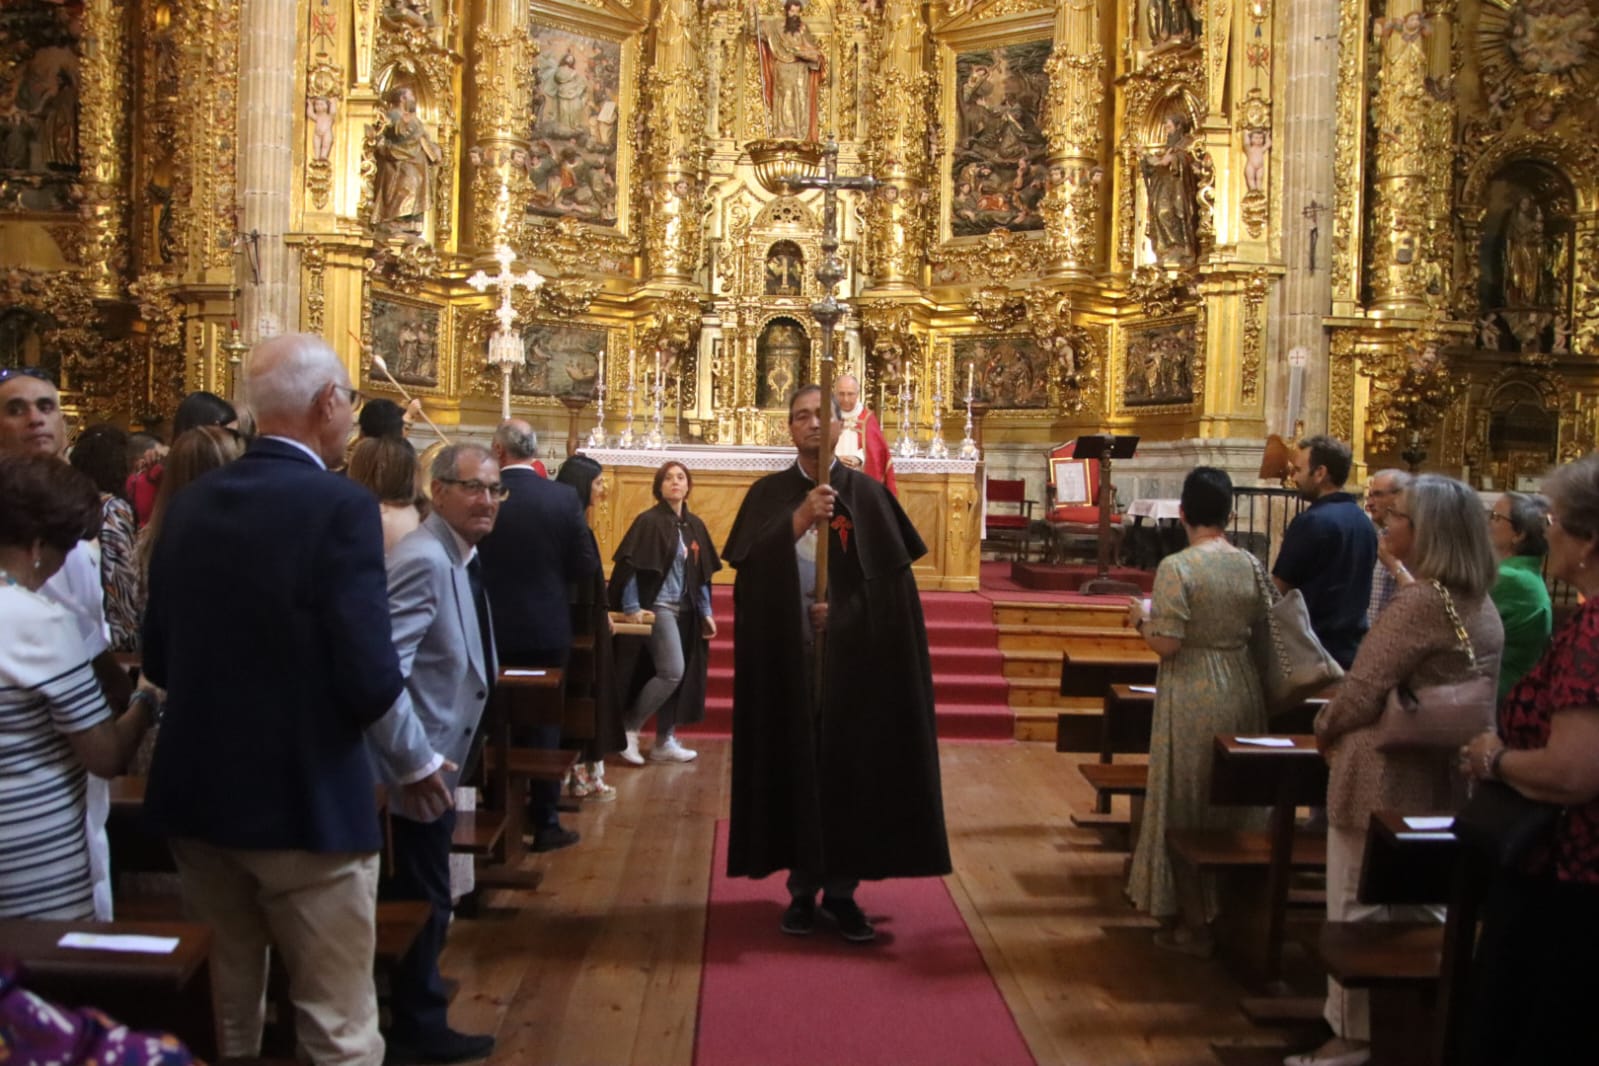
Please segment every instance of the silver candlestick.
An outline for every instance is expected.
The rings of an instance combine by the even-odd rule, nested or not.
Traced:
[[[911,395],[908,386],[902,383],[900,394],[900,418],[899,433],[896,444],[896,454],[902,458],[915,458],[919,454],[917,446],[911,432],[910,405]]]
[[[596,380],[596,422],[586,438],[585,447],[592,449],[601,449],[606,447],[607,439],[604,427],[604,416],[605,390],[604,369],[605,358],[602,350]]]
[[[935,374],[935,389],[933,397],[933,417],[930,441],[926,453],[929,459],[946,459],[949,455],[949,450],[943,437],[942,420],[943,386],[942,369],[940,365]]]
[[[634,411],[636,404],[636,392],[635,359],[630,351],[626,412],[624,431],[618,439],[617,447],[621,449],[631,449],[639,446],[639,440],[634,430]]]
[[[977,461],[980,457],[978,446],[974,437],[973,396],[970,385],[965,399],[966,415],[963,439],[958,454],[960,459],[968,461]]]
[[[657,364],[653,389],[653,415],[651,428],[644,438],[643,448],[650,450],[662,450],[665,446],[665,439],[663,429],[664,379],[660,352],[657,350]]]

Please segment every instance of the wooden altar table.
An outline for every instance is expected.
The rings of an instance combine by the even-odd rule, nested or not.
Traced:
[[[655,503],[650,490],[655,470],[668,459],[684,463],[694,478],[688,508],[703,519],[718,549],[723,547],[747,488],[760,477],[786,468],[796,460],[794,448],[676,445],[663,450],[580,449],[603,466],[608,493],[594,514],[595,535],[608,573],[614,552],[635,516]],[[975,462],[956,459],[894,459],[899,501],[926,543],[929,552],[912,567],[920,590],[972,591],[978,589],[981,493],[977,482]],[[715,577],[716,583],[731,583],[734,575],[728,567]]]

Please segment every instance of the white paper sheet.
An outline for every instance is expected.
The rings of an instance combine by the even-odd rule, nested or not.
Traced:
[[[1156,686],[1150,685],[1129,685],[1130,691],[1140,693],[1153,694],[1157,691]]]
[[[1454,816],[1445,815],[1443,816],[1407,816],[1403,818],[1404,824],[1408,829],[1420,831],[1433,831],[1449,829],[1453,826]]]
[[[83,932],[70,932],[63,935],[58,942],[58,947],[152,954],[171,954],[180,943],[179,938],[128,934],[99,934]]]
[[[502,671],[505,676],[510,677],[542,677],[547,675],[548,671],[544,669],[506,669]]]
[[[1272,748],[1291,748],[1295,745],[1291,738],[1267,736],[1251,737],[1238,736],[1234,738],[1237,743]]]
[[[1402,832],[1396,833],[1396,838],[1400,840],[1426,840],[1447,841],[1456,840],[1455,835],[1451,832]]]

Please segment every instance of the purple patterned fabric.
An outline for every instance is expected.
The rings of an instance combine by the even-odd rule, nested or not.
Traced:
[[[174,1036],[132,1031],[92,1008],[70,1009],[57,1006],[21,987],[19,967],[13,960],[0,956],[0,1062],[7,1066],[190,1066],[197,1061]]]

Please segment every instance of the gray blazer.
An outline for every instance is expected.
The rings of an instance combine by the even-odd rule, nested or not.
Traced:
[[[397,544],[387,561],[388,587],[393,639],[406,684],[390,713],[368,732],[382,779],[391,786],[412,777],[430,762],[434,752],[458,766],[464,765],[482,716],[489,691],[488,679],[496,675],[497,663],[486,662],[469,580],[455,535],[441,517],[435,514]],[[419,721],[422,730],[381,737],[373,734],[385,722]],[[391,792],[390,803],[393,813],[421,820],[408,807],[403,793]],[[447,784],[454,789],[459,771],[444,775]]]

